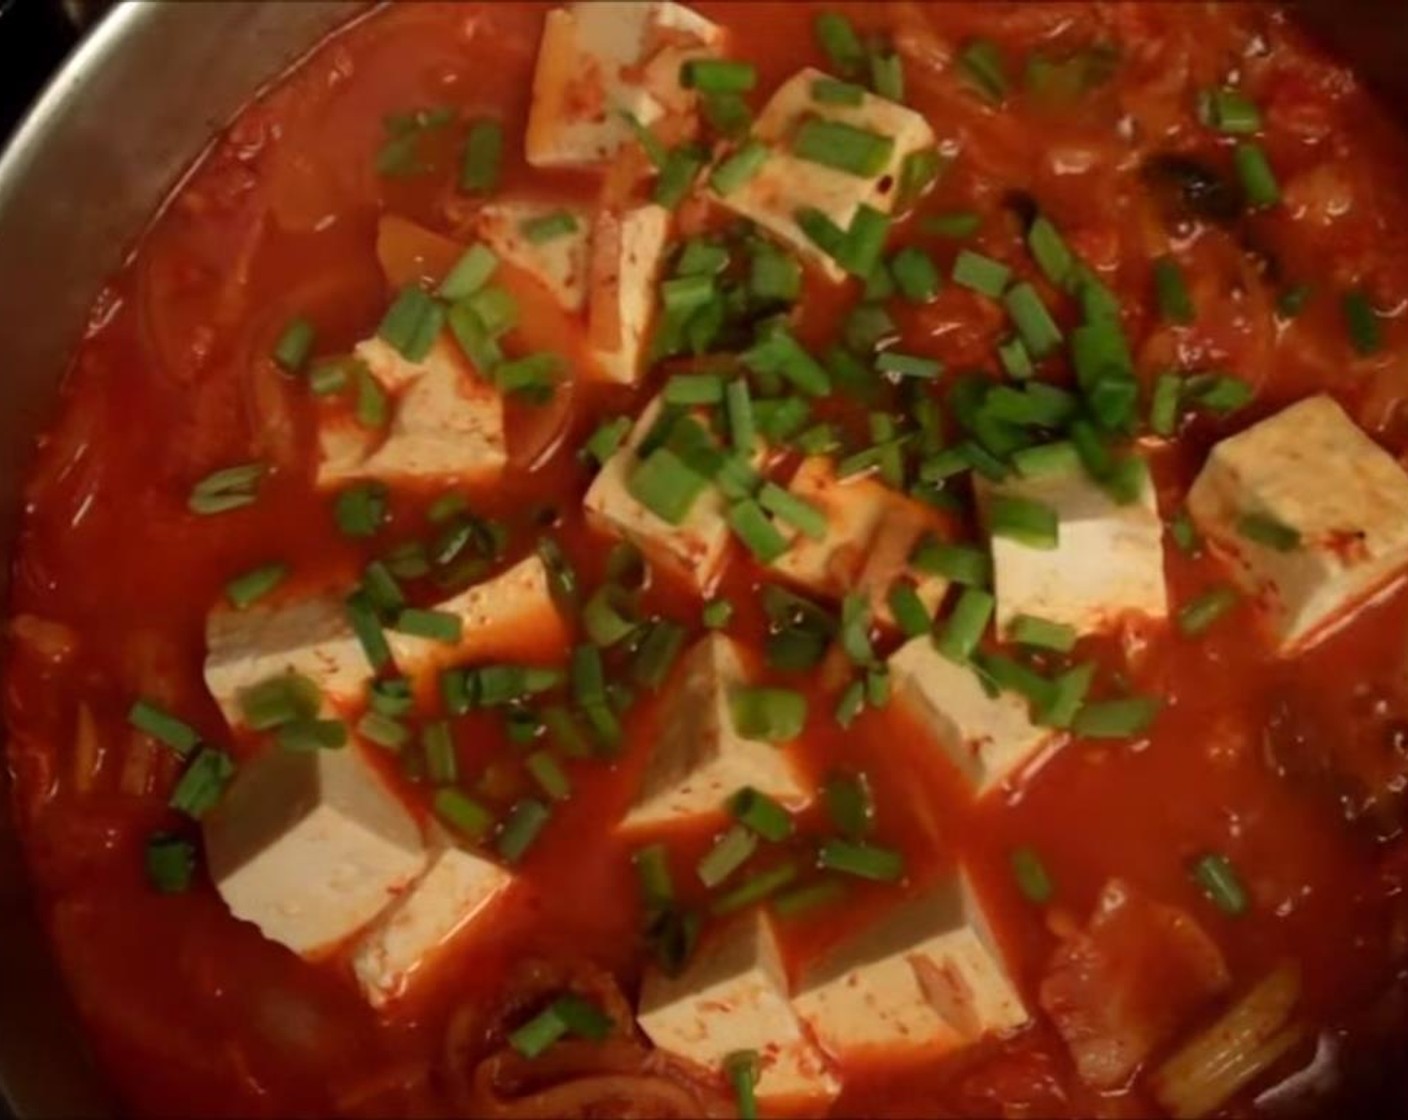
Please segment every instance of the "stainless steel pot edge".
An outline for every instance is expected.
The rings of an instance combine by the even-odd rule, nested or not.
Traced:
[[[365,0],[227,0],[218,4],[129,0],[115,7],[84,39],[37,101],[0,157],[0,416],[0,541],[13,542],[34,443],[52,414],[63,372],[101,287],[122,263],[178,179],[234,113],[331,31],[367,7]],[[113,1110],[86,1051],[37,916],[13,823],[8,766],[0,768],[0,968],[0,1092],[19,1118],[111,1115]],[[6,593],[12,550],[7,544],[0,572],[0,594]]]

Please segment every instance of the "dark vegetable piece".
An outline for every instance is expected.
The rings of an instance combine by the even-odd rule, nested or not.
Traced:
[[[1222,226],[1230,226],[1238,220],[1242,211],[1241,191],[1231,182],[1199,161],[1185,155],[1166,153],[1151,157],[1143,166],[1142,177],[1159,205],[1165,221],[1174,227],[1193,221],[1203,221]]]

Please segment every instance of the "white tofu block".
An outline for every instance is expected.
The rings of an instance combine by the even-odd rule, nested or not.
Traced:
[[[819,1050],[808,1040],[788,1000],[786,976],[773,927],[764,913],[756,910],[729,923],[701,945],[693,961],[679,977],[670,978],[652,970],[645,976],[637,1019],[642,1030],[658,1048],[713,1070],[721,1070],[725,1057],[739,1050],[754,1050],[759,1054],[761,1068],[755,1092],[760,1102],[772,1106],[823,1104],[839,1092],[839,1084]]]
[[[1011,691],[989,696],[972,667],[958,664],[941,655],[928,635],[907,642],[888,660],[898,700],[927,726],[941,749],[949,757],[977,796],[984,795],[1031,762],[1058,734],[1035,724],[1030,717],[1026,700]]]
[[[929,889],[839,946],[804,974],[792,1005],[828,1053],[844,1061],[869,1058],[912,1059],[919,1051],[932,1058],[955,1052],[989,1035],[1022,1028],[1030,1018],[989,930],[989,925],[966,877],[959,875]]]
[[[559,658],[568,641],[567,629],[551,593],[546,565],[535,553],[488,580],[470,587],[451,598],[436,604],[434,609],[456,615],[462,620],[462,634],[459,643],[447,643],[387,629],[386,637],[398,669],[407,677],[416,677],[443,667],[481,660],[531,661],[547,657]]]
[[[730,700],[730,689],[744,683],[744,668],[735,642],[719,633],[702,638],[681,661],[674,684],[662,704],[659,727],[638,796],[622,822],[624,830],[722,814],[726,799],[744,787],[752,787],[789,806],[801,808],[809,799],[809,792],[785,749],[777,745],[745,739],[734,730]]]
[[[668,87],[646,79],[652,57],[667,50],[676,56],[681,49],[714,50],[722,43],[723,31],[681,5],[635,0],[590,0],[548,13],[539,49],[525,147],[528,163],[540,167],[596,165],[610,160],[632,134],[621,113],[629,112],[647,126],[662,115],[678,90],[678,66],[668,76]]]
[[[920,114],[888,100],[866,92],[860,105],[853,106],[817,103],[811,93],[815,81],[829,77],[818,70],[807,67],[780,86],[756,121],[752,136],[770,146],[770,155],[756,175],[742,186],[719,198],[721,205],[757,223],[838,280],[844,276],[840,266],[803,232],[793,217],[800,208],[817,208],[843,230],[847,230],[859,207],[864,204],[886,214],[892,211],[898,191],[900,170],[908,154],[934,146],[934,132]],[[800,159],[790,152],[796,129],[810,116],[840,122],[890,137],[894,142],[892,157],[880,173],[869,179]]]
[[[381,1008],[405,994],[412,983],[419,983],[439,951],[452,941],[458,941],[487,916],[513,878],[509,872],[487,858],[465,850],[447,839],[431,855],[423,875],[375,921],[355,950],[351,965],[364,995],[373,1007]]]
[[[563,309],[573,313],[580,312],[585,305],[591,219],[587,211],[579,207],[528,201],[506,201],[487,205],[478,213],[477,228],[480,236],[500,258],[522,269],[541,282]],[[575,230],[535,243],[524,232],[524,224],[560,212],[569,214],[577,223]]]
[[[1188,511],[1217,553],[1229,563],[1240,584],[1263,607],[1282,654],[1301,651],[1350,618],[1354,610],[1403,571],[1408,562],[1408,473],[1386,452],[1364,434],[1332,399],[1324,395],[1306,399],[1216,445],[1188,495]],[[1267,517],[1300,533],[1300,545],[1284,552],[1249,539],[1239,531],[1239,522],[1248,515]]]
[[[789,550],[773,563],[772,569],[792,583],[816,595],[837,601],[856,589],[868,593],[874,617],[886,626],[894,623],[887,604],[889,588],[901,577],[912,576],[922,601],[932,614],[948,589],[946,579],[912,571],[907,560],[925,533],[941,531],[940,520],[870,476],[838,479],[831,459],[816,455],[801,462],[787,489],[823,512],[828,526],[825,537],[819,540],[783,526],[791,535]]]
[[[1005,633],[1015,616],[1028,615],[1071,626],[1080,634],[1115,628],[1126,614],[1159,620],[1167,617],[1168,606],[1163,557],[1163,533],[1154,488],[1147,478],[1139,500],[1121,505],[1080,469],[1049,476],[1005,482],[998,486],[978,483],[979,502],[988,502],[996,494],[1037,501],[1055,510],[1059,521],[1059,546],[1053,550],[1036,549],[1009,538],[993,537],[992,544],[998,631]]]
[[[605,380],[634,385],[644,372],[642,358],[648,344],[656,310],[658,283],[670,226],[670,212],[653,204],[630,208],[620,215],[604,211],[597,220],[592,251],[592,300],[590,309],[594,337],[604,333],[617,339],[618,345],[594,350],[598,371]]]
[[[328,701],[336,705],[358,700],[374,672],[348,623],[343,598],[327,595],[272,605],[255,605],[243,611],[219,608],[209,615],[206,631],[207,651],[204,674],[207,687],[232,728],[243,721],[239,700],[245,689],[293,671],[316,683]]]
[[[497,391],[473,371],[449,337],[442,334],[423,361],[411,364],[379,339],[359,344],[357,350],[373,374],[395,396],[391,422],[385,433],[365,432],[359,450],[357,425],[345,415],[325,415],[320,422],[320,462],[316,484],[326,487],[353,480],[482,482],[500,474],[507,461],[503,403]]]
[[[709,594],[722,571],[730,543],[726,499],[716,487],[709,487],[698,497],[680,524],[672,525],[638,502],[632,495],[627,482],[639,461],[635,451],[650,433],[664,408],[658,398],[644,409],[626,442],[601,468],[583,500],[589,522],[603,532],[631,541],[655,564],[676,574],[702,595]]]
[[[271,750],[242,766],[221,802],[204,820],[205,847],[212,879],[234,916],[255,924],[265,937],[306,956],[333,947],[365,926],[420,874],[426,860],[418,825],[356,743],[340,749],[303,752]]]

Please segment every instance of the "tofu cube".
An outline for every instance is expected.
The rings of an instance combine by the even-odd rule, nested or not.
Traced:
[[[562,308],[573,313],[581,312],[585,305],[591,218],[583,208],[528,201],[506,201],[487,205],[479,211],[477,226],[480,236],[500,258],[522,269],[542,283]],[[525,225],[556,213],[566,213],[576,221],[576,229],[536,243],[525,233]]]
[[[648,344],[656,310],[658,283],[670,227],[670,212],[653,204],[630,208],[620,214],[604,211],[596,222],[592,250],[592,293],[589,311],[597,372],[604,380],[624,384],[636,384],[644,372],[642,358]]]
[[[378,1009],[405,995],[412,983],[419,983],[436,956],[449,943],[460,939],[487,915],[513,879],[509,872],[489,859],[466,850],[444,837],[439,847],[430,854],[428,865],[419,879],[377,919],[356,948],[352,962],[354,973],[366,999]]]
[[[794,217],[799,209],[814,208],[822,213],[843,230],[847,230],[862,204],[884,213],[891,213],[898,192],[900,172],[907,155],[934,146],[934,132],[921,114],[867,92],[859,105],[820,104],[812,96],[812,86],[829,75],[809,67],[796,74],[777,90],[755,122],[753,136],[769,146],[769,157],[750,181],[718,199],[722,206],[757,223],[837,280],[844,277],[843,269],[802,231]],[[794,134],[808,117],[839,122],[893,139],[893,155],[877,175],[865,178],[798,158],[791,153]]]
[[[671,524],[634,499],[628,483],[640,460],[635,452],[652,431],[664,408],[657,398],[641,414],[628,439],[602,467],[583,500],[589,523],[604,533],[630,541],[655,564],[682,579],[701,595],[709,595],[722,571],[730,544],[726,498],[712,485],[699,495],[679,525]]]
[[[203,821],[209,870],[219,892],[236,918],[254,923],[265,937],[306,956],[333,947],[365,926],[419,875],[426,861],[420,831],[414,819],[355,743],[341,749],[298,752],[272,750],[243,765],[219,805]]]
[[[1215,551],[1228,563],[1239,583],[1262,606],[1282,655],[1302,651],[1351,617],[1356,608],[1401,574],[1408,561],[1408,473],[1386,452],[1364,434],[1333,399],[1323,395],[1306,399],[1216,445],[1187,497],[1190,514]],[[1265,518],[1297,533],[1300,540],[1283,550],[1249,537],[1240,527],[1245,517]]]
[[[822,511],[827,521],[826,535],[819,540],[793,529],[789,549],[771,567],[787,580],[816,595],[837,600],[858,589],[870,596],[873,616],[886,626],[894,623],[887,603],[889,589],[898,578],[912,577],[924,606],[934,613],[949,586],[944,578],[912,571],[907,561],[926,532],[943,533],[943,521],[871,477],[837,478],[833,461],[821,455],[803,460],[789,486],[789,492]]]
[[[929,730],[946,756],[951,759],[977,797],[984,795],[1030,764],[1043,749],[1056,741],[1056,733],[1032,723],[1026,700],[1014,693],[1002,692],[993,697],[985,690],[973,668],[953,662],[940,653],[928,635],[910,640],[890,657],[889,665],[898,701]]]
[[[680,5],[649,0],[590,0],[547,14],[535,70],[525,146],[527,161],[535,167],[587,166],[609,162],[633,133],[622,114],[629,113],[646,126],[663,116],[680,96],[677,64],[666,73],[650,65],[657,55],[668,53],[674,60],[682,50],[713,52],[722,44],[723,30]]]
[[[1121,505],[1083,471],[1073,470],[1048,476],[979,486],[979,502],[986,503],[999,495],[1036,501],[1056,511],[1059,525],[1059,546],[1049,551],[1003,537],[992,538],[997,624],[1003,634],[1018,615],[1028,615],[1071,626],[1081,635],[1113,628],[1128,614],[1156,620],[1167,618],[1168,605],[1163,556],[1163,533],[1154,488],[1146,476],[1139,499]]]
[[[786,975],[773,925],[761,911],[754,911],[730,922],[702,945],[691,963],[679,977],[669,978],[653,970],[645,976],[637,1019],[642,1030],[657,1047],[709,1069],[720,1071],[725,1058],[734,1051],[753,1050],[759,1054],[761,1070],[755,1091],[759,1102],[771,1107],[822,1105],[836,1095],[840,1087],[820,1051],[808,1040],[788,1000]]]
[[[395,394],[391,424],[385,433],[361,430],[346,414],[326,414],[320,422],[320,460],[316,483],[324,488],[355,480],[482,482],[500,475],[507,461],[503,403],[497,391],[475,373],[448,336],[442,335],[421,363],[411,363],[380,339],[364,341],[355,350],[386,389]]]
[[[806,972],[793,999],[794,1008],[827,1052],[843,1060],[933,1058],[961,1050],[987,1036],[1022,1028],[1030,1018],[993,938],[987,920],[966,876],[958,875],[932,887],[840,945]]]
[[[524,662],[560,659],[570,637],[551,592],[547,568],[535,553],[495,576],[435,605],[434,609],[456,615],[462,620],[461,641],[451,644],[388,629],[385,634],[397,666],[404,675],[414,678],[447,666],[491,659]]]
[[[239,699],[246,689],[292,671],[313,681],[333,706],[357,701],[374,672],[348,622],[342,597],[325,595],[272,605],[255,605],[243,611],[219,608],[211,612],[206,628],[207,650],[204,675],[208,689],[232,728],[244,722]]]
[[[809,800],[809,792],[787,751],[776,745],[744,739],[735,731],[730,708],[730,689],[744,683],[745,671],[736,643],[719,633],[701,639],[681,661],[674,684],[661,705],[659,728],[637,798],[623,820],[622,828],[629,829],[666,824],[723,813],[726,799],[747,785],[790,806],[801,807]]]

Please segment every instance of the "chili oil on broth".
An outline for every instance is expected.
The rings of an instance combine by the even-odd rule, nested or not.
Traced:
[[[528,169],[519,152],[545,4],[394,7],[334,37],[219,137],[108,289],[66,381],[57,421],[42,443],[17,556],[7,705],[18,817],[58,954],[102,1065],[133,1112],[158,1114],[417,1113],[445,1108],[443,1038],[457,1006],[502,1000],[504,979],[526,958],[591,960],[634,988],[643,964],[633,846],[611,830],[630,801],[656,726],[655,701],[641,701],[618,765],[573,768],[575,790],[517,873],[527,881],[426,989],[379,1017],[357,995],[338,956],[311,966],[234,920],[203,878],[187,894],[155,895],[141,874],[146,837],[172,823],[165,805],[179,762],[127,728],[131,698],[148,695],[208,732],[222,725],[201,678],[206,614],[232,576],[277,559],[290,568],[281,596],[350,585],[381,543],[421,535],[432,494],[394,487],[390,520],[375,546],[346,540],[313,485],[314,406],[265,359],[292,314],[317,323],[319,353],[343,353],[374,328],[390,297],[374,247],[379,218],[393,213],[454,237],[468,205],[453,187],[462,126],[428,138],[428,174],[383,180],[373,170],[386,116],[430,105],[501,118],[508,141],[502,188],[595,204],[596,175]],[[919,212],[977,211],[985,220],[972,245],[1011,261],[1024,258],[1004,201],[1027,191],[1120,296],[1140,367],[1229,368],[1259,389],[1251,409],[1226,424],[1199,420],[1153,462],[1163,511],[1176,509],[1214,440],[1315,390],[1331,390],[1396,454],[1404,451],[1396,346],[1359,358],[1347,346],[1335,299],[1317,298],[1293,321],[1274,316],[1266,265],[1340,289],[1363,284],[1383,309],[1399,307],[1408,284],[1395,214],[1403,184],[1400,139],[1346,73],[1314,53],[1270,10],[1133,5],[836,5],[864,28],[891,32],[908,64],[907,97],[956,157]],[[1193,915],[1226,955],[1238,993],[1284,957],[1301,962],[1303,1014],[1348,1053],[1373,1045],[1373,1019],[1359,1015],[1392,973],[1402,855],[1344,824],[1321,771],[1275,773],[1267,761],[1268,729],[1285,724],[1286,695],[1345,696],[1395,685],[1404,607],[1395,595],[1296,661],[1272,662],[1247,610],[1194,641],[1167,629],[1087,642],[1091,655],[1167,705],[1153,732],[1134,744],[1071,743],[1013,792],[970,806],[956,778],[926,750],[926,732],[896,711],[867,712],[845,733],[829,724],[835,694],[812,682],[804,765],[812,776],[863,768],[872,778],[881,840],[904,851],[914,882],[965,862],[991,905],[1034,1027],[946,1062],[899,1072],[847,1067],[837,1113],[990,1113],[1001,1105],[1061,1113],[1138,1114],[1153,1108],[1147,1083],[1095,1100],[1076,1078],[1060,1038],[1037,1008],[1037,990],[1059,935],[1082,924],[1109,876]],[[1159,151],[1207,155],[1222,143],[1198,123],[1194,95],[1235,75],[1259,97],[1286,204],[1234,233],[1194,223],[1177,246],[1201,315],[1191,329],[1158,323],[1146,263],[1167,247],[1140,164]],[[993,111],[956,79],[926,73],[975,36],[991,37],[1014,61],[1039,48],[1113,39],[1123,61],[1089,104],[1052,116],[1018,103]],[[601,417],[636,408],[661,380],[636,394],[579,392],[570,436],[546,463],[472,495],[475,512],[514,523],[513,550],[531,545],[530,506],[557,509],[560,537],[588,587],[602,579],[605,547],[576,509],[590,473],[572,453]],[[820,56],[810,30],[819,4],[696,4],[698,12],[730,28],[732,56],[756,63],[761,96]],[[904,350],[938,357],[952,369],[985,364],[1006,327],[996,306],[949,282],[929,303],[895,308]],[[861,885],[831,918],[780,924],[792,972],[891,904],[893,889]],[[274,464],[255,505],[231,517],[193,518],[184,506],[191,484],[218,466],[254,459]],[[1189,861],[1222,850],[1242,872],[1253,905],[1238,919],[1219,914],[1187,876]],[[808,274],[798,338],[826,343],[854,293]],[[721,592],[737,607],[730,632],[757,647],[765,628],[755,567],[737,560]],[[1038,850],[1058,890],[1046,909],[1024,902],[1011,877],[1011,850]],[[463,770],[470,773],[513,749],[490,720],[474,717],[458,737]],[[1184,603],[1215,579],[1215,568],[1165,547],[1173,604]],[[1376,714],[1327,700],[1313,734],[1353,739]],[[681,587],[657,578],[645,606],[693,624],[696,607]],[[685,869],[709,848],[712,829],[668,835]],[[903,224],[893,243],[917,237],[946,267],[954,249]],[[238,735],[228,747],[242,761],[259,747]],[[420,813],[425,795],[403,785]]]

